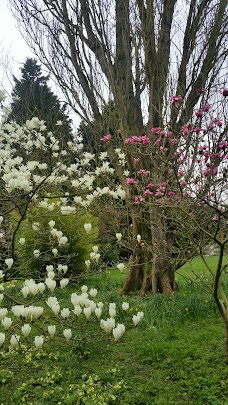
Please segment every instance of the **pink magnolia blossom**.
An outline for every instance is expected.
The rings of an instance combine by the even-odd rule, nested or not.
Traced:
[[[195,114],[197,118],[201,117],[203,115],[202,112],[203,111],[196,111]]]
[[[171,99],[175,106],[176,107],[178,107],[183,98],[181,98],[183,97],[179,95],[177,96],[172,96]]]
[[[167,134],[167,137],[170,138],[173,136],[173,132],[169,131]]]
[[[156,145],[160,145],[160,144],[162,140],[159,138],[158,138],[155,143]]]
[[[190,133],[191,132],[189,128],[188,124],[184,124],[181,130],[182,134],[186,136],[188,136]]]
[[[145,135],[141,137],[141,140],[142,144],[145,144],[143,145],[148,144],[150,143],[150,140],[148,136]]]
[[[228,96],[228,89],[224,89],[222,90],[222,94],[225,98],[226,97]]]
[[[111,136],[112,135],[108,134],[106,135],[102,138],[100,139],[104,142],[109,142],[111,140]]]
[[[142,248],[145,247],[145,243],[143,241],[140,245]]]
[[[218,215],[214,215],[216,216],[213,216],[212,220],[214,221],[218,221],[219,220],[219,216]]]
[[[154,186],[154,184],[153,183],[149,183],[147,186],[147,188],[153,188]]]
[[[140,159],[139,158],[135,158],[133,159],[135,164],[139,163]]]
[[[151,132],[155,134],[159,134],[161,130],[161,128],[159,127],[153,127],[152,129],[151,127]]]
[[[144,192],[144,195],[147,196],[151,196],[153,193],[148,189],[147,188]]]
[[[136,196],[135,198],[135,202],[136,204],[140,204],[140,203],[145,201],[145,199],[144,198],[140,196]]]
[[[203,112],[208,112],[210,110],[211,106],[212,105],[206,104],[201,108]]]
[[[126,182],[128,185],[132,185],[136,183],[136,180],[132,178],[126,178]]]
[[[174,145],[178,145],[180,141],[179,139],[174,138],[169,141]]]
[[[203,88],[196,88],[196,92],[199,94],[201,94],[205,92],[205,89]]]
[[[203,130],[201,128],[197,127],[196,126],[193,130],[193,132],[195,132],[197,134],[201,132]]]
[[[173,197],[175,196],[175,192],[173,191],[169,191],[168,194],[168,196]]]
[[[145,175],[150,175],[150,171],[149,170],[141,169],[138,171],[138,174]]]

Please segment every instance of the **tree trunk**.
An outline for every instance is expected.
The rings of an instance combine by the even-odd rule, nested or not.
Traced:
[[[149,245],[145,250],[140,247],[135,247],[134,251],[129,264],[129,271],[121,292],[122,295],[126,295],[132,291],[140,291],[141,296],[143,296],[149,291],[156,293],[161,293],[167,295],[171,294],[178,289],[175,281],[174,268],[171,262],[171,258],[173,243],[173,235],[169,228],[168,222],[164,212],[160,207],[151,207],[150,218],[150,228],[145,231],[145,224],[140,222],[139,217],[137,217],[135,213],[132,214],[133,220],[133,243],[136,238],[138,232],[144,228],[145,238],[146,243]],[[152,260],[151,272],[148,275],[148,266],[150,256]]]

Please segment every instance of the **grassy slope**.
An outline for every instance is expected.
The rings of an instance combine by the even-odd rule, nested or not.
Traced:
[[[0,372],[0,404],[72,404],[101,405],[105,404],[138,405],[154,404],[167,405],[191,404],[204,405],[228,405],[228,370],[223,361],[223,326],[212,298],[201,290],[193,282],[189,283],[179,276],[180,291],[170,298],[159,295],[148,295],[142,302],[137,296],[131,296],[124,300],[130,301],[130,308],[132,315],[139,310],[145,311],[145,320],[136,328],[128,327],[125,336],[115,344],[113,338],[101,333],[96,323],[89,322],[89,326],[80,335],[80,343],[67,344],[61,340],[50,346],[46,345],[42,351],[12,354],[2,352]],[[99,298],[107,302],[116,302],[120,305],[123,300],[118,295],[123,279],[119,272],[114,270],[109,274],[88,280],[87,285],[97,287],[100,292]],[[72,287],[68,290],[59,292],[59,298],[63,306],[68,294],[79,289]],[[197,257],[194,263],[199,272],[204,271],[201,263]],[[89,376],[93,376],[93,380],[88,380]],[[215,259],[209,258],[210,263]]]

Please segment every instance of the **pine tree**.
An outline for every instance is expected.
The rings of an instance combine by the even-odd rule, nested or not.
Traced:
[[[13,101],[11,105],[11,112],[9,116],[9,120],[14,120],[20,124],[25,124],[26,120],[30,120],[33,116],[45,120],[45,124],[48,130],[55,132],[55,136],[59,139],[61,147],[65,148],[67,141],[72,140],[71,121],[66,111],[66,104],[61,104],[57,96],[52,91],[48,85],[49,75],[45,76],[43,74],[40,66],[35,59],[27,58],[21,70],[21,79],[13,77],[15,84],[14,88],[12,92]],[[57,121],[61,121],[62,123],[61,127],[56,126]]]

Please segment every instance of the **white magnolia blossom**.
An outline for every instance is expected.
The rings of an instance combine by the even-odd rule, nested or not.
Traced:
[[[69,283],[69,279],[67,278],[63,278],[65,279],[61,279],[60,282],[60,288],[62,289],[66,287]]]
[[[8,309],[6,308],[0,308],[0,320],[1,320],[6,317],[7,313],[8,313]]]
[[[72,333],[71,329],[64,329],[63,334],[67,341],[69,342],[70,341],[72,337]]]
[[[13,322],[11,318],[7,317],[6,317],[2,319],[1,322],[5,330],[8,330],[11,326]]]
[[[14,262],[13,258],[7,258],[9,259],[5,259],[5,263],[7,266],[9,270],[12,266]]]
[[[65,319],[67,319],[68,318],[70,314],[70,310],[67,308],[63,308],[61,311],[60,315]]]
[[[119,324],[116,326],[117,327],[113,329],[113,334],[115,341],[117,341],[122,337],[125,332],[125,328],[124,324]]]
[[[116,237],[118,242],[120,242],[122,238],[122,233],[116,233]]]
[[[20,337],[19,335],[12,335],[10,341],[10,345],[11,343],[12,348],[14,348],[14,349],[18,347],[19,343]]]
[[[0,349],[3,345],[5,340],[5,333],[2,333],[1,331],[0,336]]]
[[[122,308],[125,312],[126,311],[129,309],[129,303],[125,302],[123,302],[122,304]]]
[[[23,336],[26,337],[30,334],[31,330],[31,326],[28,324],[24,324],[21,329]]]
[[[56,332],[56,326],[54,325],[49,325],[48,328],[48,332],[50,336],[50,337],[54,337],[54,336]]]
[[[35,336],[34,342],[36,349],[40,349],[43,345],[44,341],[44,337],[42,336]]]
[[[118,263],[116,267],[117,267],[122,273],[125,267],[124,263],[119,263],[119,265]]]
[[[87,234],[88,233],[90,232],[92,228],[92,224],[90,223],[86,223],[85,225],[84,223],[84,228]]]

